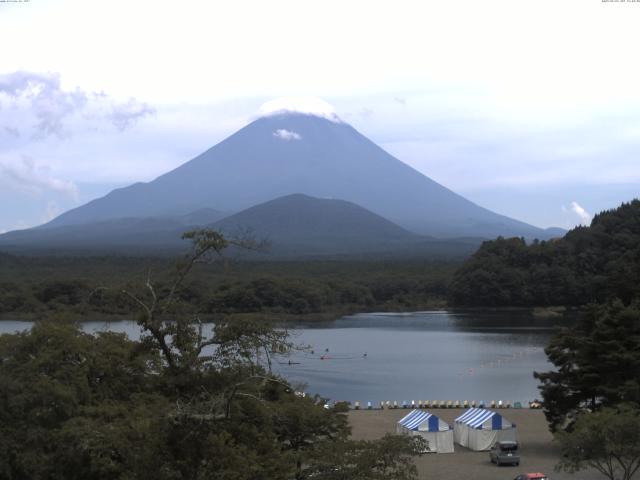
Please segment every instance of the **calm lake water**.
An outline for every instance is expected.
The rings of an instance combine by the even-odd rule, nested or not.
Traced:
[[[457,313],[437,311],[405,314],[360,314],[329,322],[296,325],[289,328],[294,341],[309,348],[275,360],[274,368],[296,385],[306,383],[305,391],[332,399],[365,402],[427,400],[496,400],[525,402],[540,396],[532,372],[550,370],[544,351],[552,332],[553,322],[541,321],[511,313],[490,314],[482,313]],[[105,323],[89,321],[83,324],[85,331],[94,332],[107,329],[126,333],[132,338],[138,338],[140,331],[135,323],[127,321]],[[30,322],[0,321],[0,334],[30,328]]]

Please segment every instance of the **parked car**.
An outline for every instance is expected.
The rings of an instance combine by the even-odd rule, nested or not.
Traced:
[[[529,473],[525,474],[522,474],[517,476],[514,480],[549,480],[547,476],[545,474],[541,473]]]
[[[518,466],[520,462],[520,457],[518,443],[514,441],[500,441],[495,443],[490,451],[490,461],[498,465],[509,464]]]

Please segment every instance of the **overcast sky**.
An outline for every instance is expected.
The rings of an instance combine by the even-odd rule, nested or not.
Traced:
[[[0,2],[0,231],[36,225],[119,186],[152,179],[186,161],[236,131],[254,118],[263,103],[279,96],[304,95],[320,97],[331,104],[339,116],[401,160],[453,190],[490,209],[542,227],[561,226],[566,228],[589,221],[594,213],[640,195],[640,27],[640,2],[604,2],[600,0],[474,0],[405,2],[309,1],[158,2],[32,0],[20,3]]]

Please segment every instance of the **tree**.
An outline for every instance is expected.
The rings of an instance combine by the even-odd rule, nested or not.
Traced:
[[[285,331],[275,329],[265,322],[222,319],[207,333],[196,312],[186,313],[179,296],[181,285],[194,266],[212,256],[219,259],[223,250],[235,243],[216,232],[202,230],[184,235],[193,241],[193,249],[176,268],[174,281],[159,289],[148,275],[143,289],[127,289],[125,295],[140,308],[138,322],[143,331],[140,341],[130,341],[124,334],[104,333],[93,335],[82,332],[78,325],[60,322],[39,322],[29,332],[0,336],[0,480],[77,480],[88,478],[99,480],[200,480],[204,478],[242,480],[307,478],[326,464],[324,452],[335,452],[330,471],[353,472],[352,478],[389,478],[401,480],[415,479],[415,470],[410,457],[415,452],[403,441],[390,437],[377,442],[355,442],[348,440],[349,430],[344,408],[324,409],[325,400],[300,396],[269,368],[271,356],[292,348]]]
[[[142,457],[141,451],[149,446],[136,440],[152,434],[150,430],[154,416],[171,408],[170,401],[156,392],[161,371],[158,354],[128,340],[123,334],[101,333],[94,335],[85,334],[74,325],[40,321],[28,332],[0,336],[0,479],[28,479],[119,478],[115,473],[127,471],[130,457]]]
[[[617,298],[628,304],[640,294],[640,200],[636,199],[615,209],[597,214],[589,227],[579,226],[570,231],[563,238],[546,241],[526,243],[522,238],[498,239],[486,242],[465,262],[455,274],[449,289],[449,299],[452,304],[474,306],[515,306],[582,305],[592,302],[604,302]]]
[[[425,440],[421,437],[402,435],[393,435],[387,434],[382,439],[375,441],[342,441],[334,442],[318,452],[308,466],[306,472],[308,477],[319,478],[326,480],[409,480],[417,478],[417,469],[412,458],[424,451],[426,446]]]
[[[569,427],[577,414],[582,411],[593,410],[623,402],[640,404],[640,310],[636,305],[626,307],[618,300],[606,305],[590,305],[575,327],[562,329],[553,337],[545,351],[550,360],[557,368],[553,371],[533,374],[540,380],[545,414],[552,431]]]
[[[249,239],[231,240],[214,230],[195,230],[183,234],[182,238],[192,241],[192,249],[182,260],[177,263],[174,277],[166,293],[162,295],[156,291],[149,272],[145,285],[146,289],[146,298],[124,289],[123,292],[142,309],[136,322],[142,327],[144,335],[143,340],[160,351],[169,369],[175,372],[184,374],[205,368],[208,362],[215,360],[210,356],[202,356],[203,351],[210,346],[223,346],[219,337],[225,334],[224,329],[230,325],[223,322],[217,324],[215,333],[207,338],[197,314],[190,318],[180,313],[181,304],[178,292],[184,281],[195,266],[200,263],[205,263],[221,257],[224,250],[231,246],[243,248],[256,248],[256,244]],[[247,332],[235,330],[240,334],[234,338],[227,338],[227,342],[246,342],[246,336],[261,343],[272,343],[277,350],[289,348],[289,344],[277,343],[285,337],[269,331],[271,337],[258,340],[252,336],[253,331]]]
[[[574,473],[587,468],[594,468],[611,480],[630,480],[640,467],[640,412],[637,408],[623,405],[616,408],[603,408],[597,412],[580,414],[575,423],[571,432],[560,432],[556,436],[562,451],[562,459],[556,469]]]

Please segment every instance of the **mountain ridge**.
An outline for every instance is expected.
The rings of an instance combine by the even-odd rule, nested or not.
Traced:
[[[65,252],[88,253],[103,252],[137,254],[175,254],[188,249],[188,243],[181,238],[184,231],[201,228],[211,228],[224,232],[229,238],[238,237],[265,241],[270,245],[267,250],[257,253],[234,251],[234,255],[238,254],[255,259],[369,257],[376,255],[386,257],[422,257],[461,258],[470,255],[483,241],[477,238],[438,240],[410,232],[384,218],[353,203],[337,199],[321,199],[302,194],[292,194],[265,202],[211,223],[203,222],[186,225],[179,222],[175,218],[190,218],[194,215],[170,218],[129,218],[106,220],[89,224],[64,225],[45,229],[17,231],[0,236],[0,249],[11,252]]]
[[[473,203],[410,167],[386,152],[348,124],[334,122],[309,114],[287,113],[259,118],[191,160],[147,183],[137,183],[111,192],[106,196],[64,213],[47,224],[45,228],[116,218],[126,211],[129,216],[145,216],[178,215],[202,208],[210,208],[233,213],[287,194],[302,193],[315,197],[336,198],[353,202],[411,231],[440,238],[468,236],[491,238],[501,235],[545,238],[549,236],[544,230],[490,211]]]

